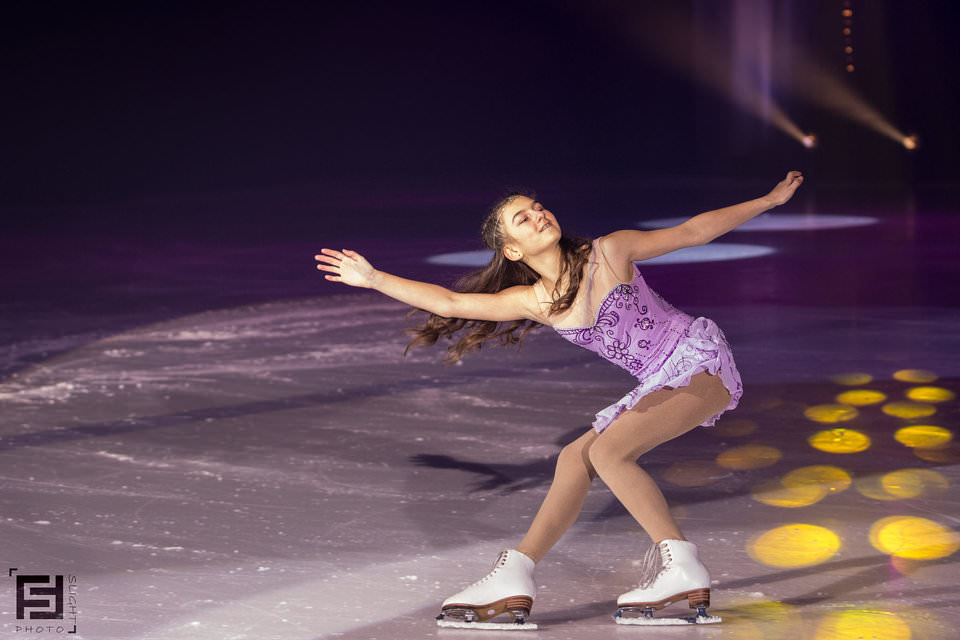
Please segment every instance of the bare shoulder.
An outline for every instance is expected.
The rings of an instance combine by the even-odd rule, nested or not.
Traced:
[[[603,252],[615,267],[614,258],[620,263],[629,263],[659,256],[683,248],[701,244],[693,227],[684,223],[677,226],[646,231],[628,229],[616,231],[600,238]],[[633,268],[628,266],[625,271],[618,270],[617,274],[628,273]]]
[[[597,239],[597,243],[602,254],[597,258],[601,260],[606,259],[610,267],[621,281],[628,282],[633,280],[633,269],[632,248],[636,240],[631,236],[632,230],[622,230],[613,232]]]
[[[545,312],[548,305],[540,301],[538,294],[538,288],[534,285],[516,285],[505,290],[505,292],[509,291],[516,297],[524,312],[523,318],[542,324],[549,325],[549,320]]]
[[[516,285],[501,291],[498,295],[508,297],[511,301],[510,305],[524,318],[551,327],[551,322],[547,313],[550,303],[540,298],[539,292],[542,288],[535,285]]]

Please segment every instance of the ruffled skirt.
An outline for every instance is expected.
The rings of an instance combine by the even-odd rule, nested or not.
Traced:
[[[723,413],[736,407],[742,394],[741,378],[735,364],[730,346],[722,331],[714,321],[704,317],[697,317],[685,331],[673,352],[660,369],[640,381],[639,385],[617,402],[600,411],[593,422],[593,427],[599,434],[623,412],[634,407],[644,395],[665,387],[675,388],[689,385],[692,376],[702,371],[707,371],[712,375],[717,375],[731,395],[731,400],[726,408],[704,422],[701,426],[712,426]]]

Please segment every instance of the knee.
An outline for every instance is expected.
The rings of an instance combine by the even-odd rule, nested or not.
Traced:
[[[558,457],[556,465],[556,470],[557,476],[568,471],[572,472],[584,470],[585,469],[591,479],[596,476],[596,472],[592,466],[589,459],[580,442],[576,441],[563,447]]]
[[[629,459],[629,454],[613,443],[613,441],[600,437],[591,446],[588,453],[588,458],[591,465],[602,478],[606,472],[626,462],[632,463],[636,461]]]

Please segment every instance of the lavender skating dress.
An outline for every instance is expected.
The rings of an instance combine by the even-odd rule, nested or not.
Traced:
[[[736,407],[742,394],[742,384],[727,340],[715,322],[705,317],[695,318],[674,308],[647,285],[635,263],[633,281],[622,283],[607,261],[596,238],[577,297],[568,311],[551,317],[559,319],[552,326],[560,336],[595,353],[630,372],[638,380],[638,385],[617,402],[597,413],[592,427],[599,433],[623,412],[634,407],[643,396],[662,388],[688,386],[692,376],[702,371],[718,376],[731,395],[731,400],[724,410],[705,421],[701,426],[712,426],[721,414]],[[565,326],[571,319],[594,320],[589,326]]]

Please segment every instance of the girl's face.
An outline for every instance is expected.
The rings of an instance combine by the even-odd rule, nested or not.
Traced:
[[[501,210],[501,222],[508,238],[508,243],[504,246],[506,256],[512,260],[520,259],[525,255],[538,253],[544,249],[557,244],[561,236],[561,230],[554,215],[539,202],[525,196],[517,196]]]

